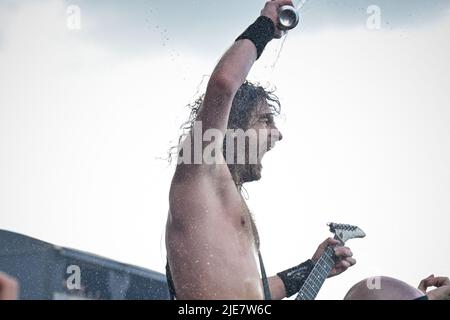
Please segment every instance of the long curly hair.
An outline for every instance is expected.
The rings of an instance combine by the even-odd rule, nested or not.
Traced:
[[[256,108],[260,102],[266,100],[271,111],[274,116],[279,115],[281,110],[281,104],[278,97],[274,94],[275,90],[267,89],[262,86],[258,83],[252,83],[249,81],[245,81],[238,90],[233,100],[227,126],[228,129],[241,129],[245,131],[248,129],[253,115]],[[182,132],[178,139],[178,145],[170,148],[168,161],[172,163],[174,156],[179,156],[179,147],[184,139],[193,129],[198,116],[199,111],[204,101],[205,94],[203,94],[193,102],[187,106],[190,110],[190,114],[188,120],[181,125],[180,129]],[[225,142],[223,152],[225,157],[225,148],[226,144]]]

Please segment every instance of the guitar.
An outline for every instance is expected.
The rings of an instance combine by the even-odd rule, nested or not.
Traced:
[[[300,290],[295,300],[314,300],[323,284],[336,263],[334,259],[334,249],[329,246],[315,264],[311,272],[308,276]],[[334,239],[340,241],[341,245],[344,245],[346,241],[356,238],[362,238],[367,235],[359,228],[355,226],[344,224],[329,223],[330,232],[334,233]]]

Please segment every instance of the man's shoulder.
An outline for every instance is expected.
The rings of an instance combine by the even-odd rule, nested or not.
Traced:
[[[185,166],[185,167],[178,167],[175,173],[171,184],[169,196],[170,208],[178,212],[181,207],[182,211],[193,209],[197,206],[210,208],[216,212],[228,212],[231,208],[240,204],[241,200],[239,193],[228,169],[226,168],[206,169],[197,167],[197,168]]]
[[[221,187],[234,184],[230,171],[226,165],[188,165],[182,164],[177,166],[173,177],[171,185],[173,186],[186,187],[195,187],[202,186],[202,184],[209,184],[209,187]]]

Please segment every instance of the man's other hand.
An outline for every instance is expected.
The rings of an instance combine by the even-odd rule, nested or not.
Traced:
[[[350,267],[356,264],[356,259],[352,258],[353,254],[349,247],[341,246],[337,246],[341,243],[339,241],[332,238],[328,238],[321,244],[319,246],[315,253],[311,259],[315,264],[325,251],[327,247],[334,247],[334,251],[335,255],[336,263],[328,276],[329,278],[340,274],[347,270]]]

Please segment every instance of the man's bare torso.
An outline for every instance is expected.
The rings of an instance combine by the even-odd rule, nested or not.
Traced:
[[[182,168],[175,174],[170,193],[170,209],[166,232],[166,240],[168,259],[170,265],[178,299],[263,299],[263,293],[262,286],[255,255],[256,251],[251,218],[247,207],[232,179],[227,167],[224,165],[211,172],[196,167],[197,172],[192,172],[192,168]]]

